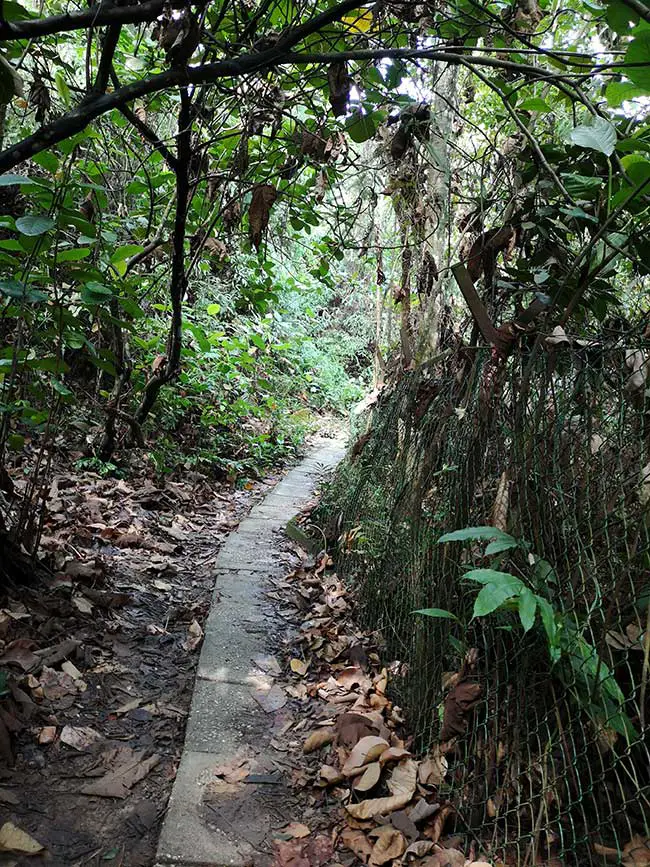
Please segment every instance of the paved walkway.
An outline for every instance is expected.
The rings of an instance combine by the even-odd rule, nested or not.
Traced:
[[[289,472],[228,538],[217,559],[215,591],[206,627],[182,757],[158,845],[158,865],[200,865],[249,867],[258,864],[260,850],[267,847],[272,828],[300,818],[282,813],[283,794],[290,797],[277,762],[277,755],[268,742],[284,722],[281,709],[274,713],[274,701],[281,702],[283,697],[271,688],[273,659],[268,659],[270,638],[281,626],[264,594],[269,576],[282,576],[288,569],[279,559],[277,533],[308,502],[324,469],[334,467],[345,454],[340,441],[333,440],[315,449],[301,464]],[[248,754],[255,757],[254,775],[248,778],[249,785],[231,787],[213,772]]]

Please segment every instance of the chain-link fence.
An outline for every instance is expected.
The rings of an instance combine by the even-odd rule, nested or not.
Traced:
[[[467,726],[442,747],[450,767],[438,794],[455,804],[457,830],[475,835],[494,857],[508,864],[649,864],[650,848],[649,654],[650,644],[650,348],[641,342],[633,349],[603,340],[569,342],[559,338],[499,363],[483,349],[449,352],[385,389],[327,495],[324,510],[338,537],[340,572],[357,583],[365,625],[380,631],[391,656],[403,661],[406,674],[396,686],[421,749],[439,745],[446,697],[459,676],[482,686],[479,703],[461,716]],[[481,525],[493,525],[518,540],[516,547],[502,534],[491,544],[474,532],[464,542],[438,543],[442,533]],[[485,615],[472,617],[477,596],[491,580],[496,587]],[[443,608],[457,618],[413,614],[416,608]],[[468,568],[492,569],[513,579],[478,572],[479,582],[465,578]]]

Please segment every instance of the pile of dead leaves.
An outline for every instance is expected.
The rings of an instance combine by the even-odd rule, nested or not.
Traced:
[[[470,653],[461,671],[451,675],[442,731],[448,742],[440,744],[421,760],[410,752],[410,741],[401,734],[404,720],[386,692],[391,674],[399,675],[400,663],[383,668],[371,638],[357,631],[350,617],[353,599],[330,568],[332,562],[325,556],[313,569],[299,569],[290,576],[303,618],[297,641],[299,651],[287,661],[294,682],[285,689],[292,697],[321,705],[310,714],[317,722],[302,744],[317,800],[336,800],[340,806],[336,824],[329,838],[341,861],[361,864],[425,867],[480,867],[488,862],[475,861],[472,846],[467,853],[461,849],[463,838],[446,836],[454,817],[454,806],[438,794],[448,770],[445,753],[465,730],[467,717],[480,697],[480,687],[470,680],[476,656]],[[312,863],[307,848],[309,837],[276,844],[276,867],[301,867]]]

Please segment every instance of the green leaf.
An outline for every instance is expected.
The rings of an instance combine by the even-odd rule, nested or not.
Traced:
[[[359,111],[352,115],[346,122],[346,129],[352,140],[357,143],[362,143],[370,139],[375,135],[377,128],[376,124],[371,114],[363,114]]]
[[[479,526],[477,527],[469,527],[445,534],[438,539],[438,544],[443,543],[459,541],[466,541],[489,540],[495,539],[499,540],[512,542],[516,544],[516,540],[508,534],[494,527],[486,526]]]
[[[619,0],[615,0],[607,5],[606,19],[611,29],[618,34],[622,35],[628,33],[631,29],[639,20],[639,15],[623,2]]]
[[[491,556],[518,547],[518,541],[514,540],[498,540],[490,542],[485,549],[485,556]]]
[[[525,100],[517,106],[517,110],[535,111],[541,113],[551,113],[553,110],[544,99],[534,97]]]
[[[30,178],[20,175],[8,173],[0,175],[0,187],[18,184],[19,185],[32,185],[36,182]]]
[[[486,584],[479,593],[475,601],[473,613],[473,618],[487,615],[497,610],[507,601],[518,595],[518,592],[507,586],[500,586],[493,584]]]
[[[72,249],[66,249],[59,252],[57,256],[57,262],[70,262],[79,261],[88,258],[91,252],[89,248],[74,248]]]
[[[207,306],[206,310],[207,310],[208,315],[216,315],[221,312],[221,308],[219,304],[214,303]]]
[[[41,291],[33,289],[25,284],[14,279],[8,279],[6,280],[0,280],[0,294],[29,303],[34,303],[40,301],[48,300],[48,295]]]
[[[629,45],[625,57],[625,73],[633,83],[645,89],[650,89],[650,31],[641,32]],[[626,64],[634,64],[629,66]]]
[[[534,625],[537,607],[537,597],[528,588],[524,587],[519,595],[519,603],[518,610],[521,622],[525,632],[528,632]]]
[[[27,215],[16,220],[16,229],[21,233],[28,236],[40,236],[54,227],[55,223],[49,216],[35,215]]]
[[[32,157],[32,161],[39,165],[51,174],[54,175],[58,169],[59,165],[59,161],[56,156],[49,151],[44,151]]]
[[[105,303],[113,294],[110,288],[98,282],[90,281],[81,288],[81,298],[84,303],[90,305],[95,305]]]
[[[127,264],[128,260],[133,256],[143,251],[144,247],[133,244],[128,244],[119,248],[111,255],[110,260],[113,267],[120,277],[126,275]]]
[[[491,584],[506,587],[518,593],[524,586],[521,580],[509,573],[491,569],[474,569],[469,571],[462,576],[465,578],[483,584]]]
[[[435,608],[429,608],[425,609],[421,609],[411,612],[414,614],[419,614],[435,618],[452,619],[458,621],[458,618],[451,612],[443,609]]]
[[[631,82],[611,82],[606,89],[605,94],[608,104],[612,107],[618,107],[625,101],[650,94],[650,91]]]
[[[596,117],[590,125],[582,125],[574,128],[570,135],[571,141],[578,146],[600,152],[608,156],[614,152],[616,146],[617,138],[616,129],[610,122],[603,118]]]

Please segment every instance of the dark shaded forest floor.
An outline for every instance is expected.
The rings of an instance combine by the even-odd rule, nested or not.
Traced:
[[[85,473],[56,475],[49,498],[42,545],[56,568],[51,583],[3,594],[0,604],[0,671],[4,672],[0,705],[0,815],[47,848],[49,864],[107,864],[152,865],[161,822],[180,756],[205,617],[214,583],[214,560],[223,541],[255,503],[270,490],[281,473],[273,473],[263,482],[248,482],[242,490],[212,482],[199,473],[187,472],[183,481],[169,481],[161,488],[146,476],[128,481]],[[21,865],[31,860],[28,855],[0,854],[1,865]]]

